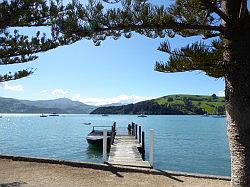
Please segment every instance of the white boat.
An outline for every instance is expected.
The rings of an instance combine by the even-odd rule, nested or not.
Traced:
[[[147,116],[143,114],[139,114],[141,115],[138,115],[138,117],[147,117]]]
[[[87,135],[86,139],[89,144],[92,144],[101,146],[103,142],[103,130],[96,129],[94,128],[105,127],[111,127],[109,126],[93,126],[93,130]],[[112,130],[108,130],[107,133],[107,141],[108,145],[109,145],[111,138]]]
[[[206,113],[202,115],[202,117],[206,117],[210,116]]]
[[[227,116],[225,115],[214,115],[211,117],[218,118],[225,118]]]
[[[39,116],[41,117],[46,117],[48,116],[43,114],[41,115]]]
[[[59,114],[55,113],[53,113],[48,116],[59,116]]]

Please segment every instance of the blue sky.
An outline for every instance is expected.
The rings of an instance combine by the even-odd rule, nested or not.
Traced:
[[[171,73],[167,74],[154,71],[154,65],[156,60],[167,60],[168,56],[156,50],[160,42],[165,39],[151,39],[135,34],[129,39],[122,38],[118,40],[108,39],[102,43],[99,47],[94,46],[92,41],[83,40],[70,46],[60,47],[54,50],[40,54],[38,60],[26,64],[12,65],[1,67],[0,74],[21,69],[30,67],[36,69],[35,73],[29,77],[18,80],[0,84],[0,97],[9,97],[13,98],[34,100],[43,99],[53,99],[63,97],[81,101],[88,104],[102,105],[103,104],[121,102],[134,102],[163,96],[173,94],[194,94],[211,95],[214,93],[218,95],[223,94],[224,88],[224,79],[215,79],[207,76],[203,73],[198,71],[181,73]],[[180,47],[186,44],[197,40],[197,38],[184,38],[178,37],[169,40],[172,47]]]

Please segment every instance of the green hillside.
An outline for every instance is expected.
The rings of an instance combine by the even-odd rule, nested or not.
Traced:
[[[145,113],[143,114],[162,115],[189,115],[216,114],[221,115],[225,114],[224,97],[218,97],[215,95],[211,96],[195,95],[169,95],[162,97],[156,99],[145,101],[134,104],[119,106],[100,107],[91,112],[93,114],[138,114]]]
[[[183,107],[183,109],[184,109],[198,108],[204,111],[205,113],[210,114],[224,114],[225,112],[225,101],[224,97],[198,95],[168,95],[170,96],[166,96],[159,98],[155,99],[154,102],[160,105],[166,105],[171,107],[172,108],[179,107]]]

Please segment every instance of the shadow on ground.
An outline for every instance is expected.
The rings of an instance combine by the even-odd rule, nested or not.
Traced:
[[[175,177],[171,174],[165,171],[159,170],[156,171],[158,172],[151,172],[147,170],[141,170],[126,168],[122,168],[116,167],[108,163],[106,163],[109,167],[110,168],[106,168],[102,170],[109,171],[114,174],[118,177],[125,177],[118,172],[123,172],[138,173],[142,173],[156,175],[161,175],[169,178],[176,181],[180,182],[184,182],[184,181],[179,179]]]
[[[25,184],[26,184],[28,183],[17,181],[15,182],[6,183],[2,183],[1,182],[0,187],[19,187]]]

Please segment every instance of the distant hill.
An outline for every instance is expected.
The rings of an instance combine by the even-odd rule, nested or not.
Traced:
[[[170,95],[162,97],[156,99],[145,101],[140,102],[135,104],[131,104],[120,106],[99,107],[91,112],[91,114],[139,114],[144,113],[142,114],[157,115],[177,115],[196,114],[200,115],[205,114],[225,114],[224,97],[218,97],[215,95],[211,96],[195,95]]]
[[[55,112],[56,113],[77,114],[85,114],[89,113],[95,109],[96,109],[96,106],[87,105],[77,101],[73,101],[69,99],[65,98],[63,98],[52,100],[39,100],[35,101],[23,100],[14,99],[10,98],[6,98],[0,97],[0,113],[51,113]]]

